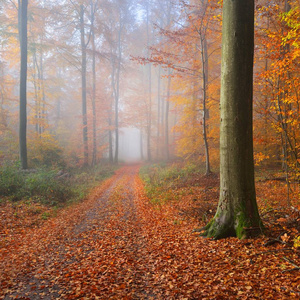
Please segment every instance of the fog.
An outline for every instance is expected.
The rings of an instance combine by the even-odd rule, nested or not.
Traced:
[[[120,162],[131,163],[136,163],[141,161],[142,160],[141,149],[141,133],[139,129],[135,128],[120,128],[119,135],[119,160]]]
[[[207,4],[190,1],[155,0],[147,1],[123,0],[43,1],[37,0],[28,2],[28,15],[18,18],[18,1],[4,1],[0,9],[0,36],[1,40],[0,61],[0,159],[4,161],[18,159],[19,153],[23,168],[27,167],[26,157],[28,153],[28,167],[67,165],[72,167],[93,166],[103,161],[111,163],[136,163],[144,160],[151,161],[167,160],[179,157],[204,157],[204,152],[202,132],[205,128],[203,109],[206,99],[199,70],[205,69],[210,71],[208,79],[216,78],[219,74],[218,63],[202,66],[203,59],[199,44],[199,31],[194,29],[202,24],[213,27],[213,16],[219,14],[219,8],[214,6],[214,15],[206,15]],[[207,48],[211,62],[220,62],[219,48],[220,40],[213,30],[206,30],[209,34]],[[27,59],[22,63],[20,52],[26,46],[20,47],[20,40],[27,43]],[[27,19],[27,27],[22,30],[23,38],[19,38],[18,21]],[[27,64],[26,85],[20,74],[20,66]],[[20,78],[22,78],[22,106],[19,98]],[[214,129],[215,122],[212,118],[208,128]],[[24,122],[19,129],[19,114]],[[24,146],[22,152],[19,148],[18,141]],[[219,108],[211,105],[210,111]],[[212,90],[220,90],[217,85]],[[218,92],[212,96],[218,98]]]

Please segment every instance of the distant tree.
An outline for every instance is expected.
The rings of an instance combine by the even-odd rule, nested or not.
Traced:
[[[262,225],[258,211],[255,192],[252,131],[253,89],[253,64],[254,42],[254,1],[223,0],[222,57],[221,100],[220,158],[220,196],[217,211],[214,217],[206,226],[204,235],[218,239],[230,236],[235,236],[243,238],[254,232],[259,231]]]
[[[151,138],[152,118],[152,77],[151,70],[152,68],[151,63],[149,63],[147,72],[148,74],[148,104],[147,125],[147,160],[150,161],[152,160],[151,147]],[[149,51],[151,35],[150,20],[150,4],[148,0],[146,3],[146,26],[147,46],[147,57],[149,57]]]
[[[83,129],[83,133],[84,155],[84,165],[87,166],[88,164],[88,135],[87,114],[87,99],[86,93],[87,95],[86,86],[86,76],[87,64],[86,51],[89,40],[86,43],[85,38],[85,28],[84,17],[85,9],[83,4],[81,4],[80,7],[80,22],[81,44],[81,68],[82,90],[82,107]]]
[[[21,164],[22,169],[27,169],[28,166],[27,161],[27,140],[26,136],[27,132],[27,107],[26,109],[27,103],[27,16],[28,0],[18,0],[19,25],[19,29],[20,45],[21,55],[20,78],[20,96],[19,119],[19,152]]]
[[[93,125],[93,142],[92,161],[92,165],[95,165],[97,162],[97,137],[96,130],[97,132],[96,125],[96,73],[96,57],[95,36],[95,23],[94,25],[96,11],[97,11],[98,0],[94,1],[90,0],[90,8],[91,12],[90,13],[91,29],[91,33],[92,55],[92,103]]]

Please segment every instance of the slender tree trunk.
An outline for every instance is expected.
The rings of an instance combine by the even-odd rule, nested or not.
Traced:
[[[81,44],[82,60],[81,64],[82,64],[81,68],[82,88],[82,112],[83,132],[83,136],[84,156],[84,166],[88,166],[88,138],[87,117],[87,113],[86,92],[86,52],[85,35],[84,14],[84,8],[83,4],[81,5],[80,6],[80,22]]]
[[[170,156],[169,151],[169,113],[170,97],[171,79],[171,71],[169,67],[168,72],[168,78],[167,91],[167,95],[165,113],[165,156],[166,160],[169,160]]]
[[[114,163],[118,164],[119,145],[119,118],[118,111],[119,103],[118,105],[119,100],[117,97],[115,100],[115,150]]]
[[[43,133],[47,124],[47,119],[46,102],[45,85],[44,78],[44,74],[43,55],[43,51],[41,48],[40,55],[40,85],[41,89],[42,107],[42,113],[41,118],[42,120],[41,133]]]
[[[148,66],[148,91],[149,95],[148,104],[147,125],[147,157],[148,161],[152,161],[151,148],[151,140],[152,120],[152,87],[151,68],[151,63],[149,63]],[[149,30],[149,2],[147,2],[147,55],[149,58],[150,35]]]
[[[289,1],[287,0],[285,0],[285,3],[284,8],[285,12],[286,12],[290,11],[291,7],[291,5]]]
[[[119,95],[119,73],[118,68],[120,68],[119,62],[116,69],[115,63],[115,59],[113,59],[112,62],[112,75],[111,77],[112,81],[113,93],[114,101],[115,121],[115,148],[114,163],[118,164],[119,144]]]
[[[205,228],[205,236],[217,238],[232,236],[243,238],[260,232],[262,226],[256,202],[254,175],[253,148],[252,116],[253,106],[252,102],[253,94],[253,63],[254,41],[254,0],[245,1],[233,0],[224,0],[223,5],[222,69],[221,82],[221,117],[220,140],[220,197],[217,211],[214,217]]]
[[[109,138],[109,160],[110,164],[113,164],[113,144],[112,135],[112,131],[110,128],[108,132]],[[111,128],[112,124],[111,112],[108,120],[109,127]]]
[[[165,85],[165,81],[163,81],[162,93],[161,102],[161,142],[162,144],[160,146],[160,154],[162,158],[165,156],[164,150],[165,132],[165,110],[166,96],[165,94],[166,90]]]
[[[38,135],[39,133],[39,108],[40,104],[39,97],[40,94],[39,89],[39,83],[37,82],[37,78],[39,78],[39,76],[36,76],[36,71],[38,74],[38,69],[36,53],[36,49],[34,49],[33,52],[34,71],[33,74],[33,82],[35,94],[34,101],[35,99],[34,113],[35,111],[35,130]]]
[[[122,34],[123,26],[120,22],[118,34],[118,48],[117,63],[117,67],[115,67],[115,62],[113,59],[113,76],[112,81],[114,94],[115,106],[115,152],[114,163],[118,164],[119,150],[119,105],[120,83],[120,75],[121,67],[122,53],[121,36]]]
[[[92,75],[93,73],[92,80],[92,104],[93,124],[93,144],[92,161],[92,165],[95,165],[97,162],[97,144],[96,123],[96,64],[95,43],[95,39],[94,18],[94,8],[93,1],[91,0],[91,33],[92,53]]]
[[[177,124],[178,118],[178,113],[177,108],[175,108],[174,113],[174,121],[173,128],[175,128]],[[173,130],[173,134],[172,139],[173,137],[172,143],[174,144],[176,143],[176,139],[177,135],[175,130]],[[173,154],[174,157],[175,155],[175,147],[172,147],[171,158]]]
[[[160,158],[159,157],[159,153],[160,135],[160,123],[161,105],[161,99],[160,95],[161,91],[161,67],[159,64],[158,69],[158,74],[157,91],[157,109],[158,107],[157,116],[157,130],[156,155],[156,159]]]
[[[108,130],[109,148],[109,163],[112,164],[113,164],[114,160],[113,151],[113,129],[112,131],[113,122],[112,118],[113,114],[113,102],[114,100],[113,91],[111,95],[111,100],[108,115],[108,125],[109,129]]]
[[[285,145],[284,147],[286,156],[285,159],[285,171],[286,175],[287,191],[287,202],[289,206],[291,205],[290,196],[290,185],[289,166],[288,161],[289,157],[288,148],[288,133],[287,124],[285,123],[286,124],[285,129],[285,137],[284,135],[285,141]],[[284,9],[285,12],[289,12],[291,8],[291,6],[288,0],[285,0],[285,4]],[[287,52],[290,52],[289,45],[286,45],[285,49],[283,49]],[[296,160],[295,158],[296,163],[298,163],[297,156],[298,155],[295,155]],[[291,144],[290,143],[291,149],[292,152],[293,150],[293,148]],[[286,95],[285,94],[287,93],[284,93],[284,99]],[[289,104],[288,104],[286,105],[291,105]]]
[[[209,148],[207,134],[207,127],[208,109],[206,108],[207,100],[207,93],[208,71],[208,61],[207,42],[206,37],[204,34],[201,38],[201,43],[202,71],[202,77],[203,99],[203,137],[205,149],[206,171],[205,175],[209,175],[211,173],[209,155]]]
[[[151,83],[151,65],[149,64],[148,76],[149,80],[149,104],[147,120],[147,157],[148,161],[152,161],[151,146],[151,139],[152,121],[152,99],[151,94],[152,90]]]
[[[191,128],[192,136],[191,145],[191,149],[190,158],[191,156],[193,160],[198,158],[197,151],[200,149],[197,149],[198,129],[199,124],[198,119],[198,114],[197,103],[199,100],[197,96],[198,84],[199,79],[197,73],[197,69],[196,62],[197,61],[193,60],[193,76],[192,87],[191,118]],[[198,53],[198,47],[197,43],[195,43],[194,48],[194,56],[197,57]]]
[[[22,169],[28,169],[27,154],[27,16],[28,0],[19,0],[19,19],[20,23],[19,30],[21,54],[20,80],[20,98],[19,121],[19,151],[21,166]]]

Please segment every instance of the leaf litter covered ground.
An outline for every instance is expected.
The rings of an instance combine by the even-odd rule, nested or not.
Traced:
[[[250,240],[240,240],[230,238],[217,241],[201,238],[191,230],[204,224],[214,214],[218,196],[218,179],[214,176],[197,178],[181,187],[173,188],[174,199],[160,205],[153,205],[145,195],[143,183],[138,176],[138,166],[125,166],[95,190],[86,201],[58,212],[56,216],[37,224],[20,223],[13,226],[7,221],[1,220],[0,269],[0,297],[4,299],[300,299],[300,293],[300,254],[298,250],[292,247],[291,239],[299,234],[297,226],[292,222],[299,220],[297,215],[290,216],[282,215],[280,203],[274,198],[272,206],[259,196],[261,212],[266,223],[272,227],[268,237],[262,237]],[[281,185],[267,182],[258,187],[258,193],[266,197],[274,197],[280,192]],[[7,218],[9,214],[3,206],[1,216]]]

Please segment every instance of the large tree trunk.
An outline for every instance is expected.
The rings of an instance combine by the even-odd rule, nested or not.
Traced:
[[[20,23],[19,30],[20,41],[21,55],[20,80],[20,97],[19,120],[19,152],[21,164],[22,169],[28,169],[27,156],[27,107],[26,109],[27,103],[27,96],[26,98],[27,92],[27,16],[28,0],[19,0],[19,19]]]
[[[224,0],[223,9],[222,67],[221,84],[221,117],[220,140],[220,197],[217,211],[214,217],[206,227],[205,236],[216,238],[221,238],[232,236],[243,238],[260,231],[262,225],[258,211],[256,200],[254,177],[252,117],[253,71],[254,33],[254,1]]]
[[[87,118],[87,113],[86,92],[86,49],[85,38],[84,17],[84,6],[80,4],[80,26],[81,40],[82,62],[81,70],[82,84],[82,114],[83,130],[83,134],[84,156],[84,166],[88,166],[88,139]]]

